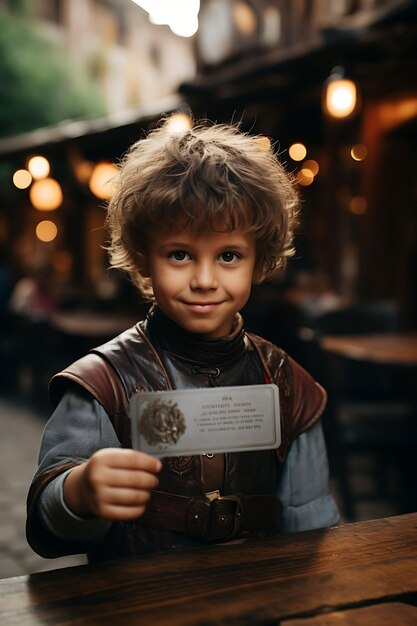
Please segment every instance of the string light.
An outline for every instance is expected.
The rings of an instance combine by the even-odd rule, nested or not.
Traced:
[[[29,171],[23,169],[19,169],[14,173],[13,178],[13,184],[19,189],[25,189],[29,187],[32,182],[32,176]]]
[[[324,104],[327,114],[336,118],[344,118],[350,116],[355,110],[357,102],[357,88],[355,83],[351,80],[344,77],[344,70],[340,67],[336,67],[332,71],[325,84],[325,89]]]
[[[289,156],[295,161],[301,161],[306,157],[307,151],[307,150],[304,144],[300,143],[293,143],[289,148]]]
[[[57,209],[63,202],[63,193],[60,184],[54,178],[46,178],[34,182],[29,192],[30,200],[32,204],[37,210],[46,211],[52,211]]]
[[[188,130],[192,127],[192,123],[190,118],[184,113],[178,112],[180,113],[175,113],[171,115],[168,119],[166,123],[167,129],[168,127],[169,132],[174,133],[181,133]]]
[[[111,197],[114,189],[114,180],[119,172],[118,168],[112,163],[103,161],[96,164],[90,179],[89,184],[90,191],[99,199],[106,200]]]
[[[314,177],[318,174],[319,170],[319,165],[316,160],[311,159],[304,162],[303,167],[303,169],[307,169],[311,171]]]
[[[34,156],[29,160],[28,165],[28,169],[34,179],[37,180],[45,178],[49,175],[50,171],[50,165],[48,161],[45,157],[41,156]]]
[[[296,176],[298,183],[302,186],[308,186],[312,184],[314,180],[314,176],[311,170],[306,168],[302,168],[297,174]]]
[[[51,242],[56,238],[58,231],[57,227],[55,223],[49,220],[43,220],[37,224],[36,229],[36,235],[39,240],[45,242]]]

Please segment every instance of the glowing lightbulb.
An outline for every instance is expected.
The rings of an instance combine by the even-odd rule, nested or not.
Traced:
[[[52,211],[58,208],[63,203],[63,193],[60,184],[55,179],[49,178],[44,178],[44,179],[36,181],[32,186],[29,193],[31,203],[37,210]]]
[[[24,169],[19,169],[14,173],[13,178],[13,182],[15,186],[19,189],[25,189],[31,185],[32,179],[30,172]]]
[[[314,176],[311,170],[306,168],[302,168],[297,174],[296,176],[298,183],[302,186],[308,186],[312,184],[314,180]]]
[[[304,144],[300,143],[293,143],[289,148],[289,154],[291,158],[295,161],[302,161],[305,157],[307,153],[307,150]]]
[[[36,229],[36,235],[39,240],[45,242],[51,242],[56,238],[58,231],[57,227],[55,223],[49,220],[43,220],[37,224]]]
[[[311,171],[314,177],[317,175],[319,171],[319,165],[316,160],[311,159],[304,162],[303,167],[303,169],[307,169]]]
[[[343,68],[337,67],[332,72],[326,83],[325,94],[325,99],[324,103],[326,112],[331,116],[337,118],[345,118],[352,114],[356,107],[357,99],[357,89],[356,85],[352,80],[345,78]]]
[[[191,119],[187,115],[183,113],[173,113],[168,119],[166,123],[167,129],[168,127],[169,132],[174,133],[181,133],[185,131],[190,129],[192,125]]]
[[[118,168],[113,164],[109,162],[100,162],[95,166],[89,182],[90,191],[97,197],[104,200],[108,199],[112,196],[114,189],[114,180],[119,172]]]
[[[28,165],[28,169],[32,176],[36,180],[45,178],[49,175],[50,169],[50,165],[48,161],[45,157],[41,156],[34,156],[29,160]]]

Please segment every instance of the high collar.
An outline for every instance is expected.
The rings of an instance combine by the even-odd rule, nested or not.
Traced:
[[[218,338],[211,338],[203,334],[192,333],[182,328],[165,315],[157,306],[153,306],[147,315],[146,332],[155,347],[166,351],[184,360],[201,365],[221,365],[233,361],[244,353],[246,348],[242,316],[237,314],[232,332],[226,336]]]

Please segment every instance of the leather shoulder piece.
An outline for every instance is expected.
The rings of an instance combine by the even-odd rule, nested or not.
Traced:
[[[270,342],[250,333],[246,334],[257,351],[265,372],[269,380],[278,386],[280,394],[281,426],[281,435],[282,441],[278,453],[279,460],[283,461],[290,445],[296,437],[308,430],[318,421],[326,405],[327,395],[324,389],[299,365],[284,351]]]
[[[55,407],[62,397],[69,381],[78,384],[90,393],[105,409],[110,416],[126,416],[129,412],[129,400],[132,394],[137,391],[157,390],[171,388],[168,377],[157,353],[141,329],[139,323],[105,344],[93,349],[86,355],[53,377],[50,382],[49,391],[52,403]]]
[[[74,383],[80,386],[90,393],[107,411],[110,414],[123,414],[127,409],[128,403],[123,385],[121,380],[112,366],[104,359],[100,355],[93,353],[88,354],[76,361],[61,372],[53,376],[49,384],[49,392],[52,404],[55,408],[66,391],[68,382]]]

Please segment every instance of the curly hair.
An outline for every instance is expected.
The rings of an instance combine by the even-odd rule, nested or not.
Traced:
[[[140,272],[140,259],[146,255],[156,233],[188,228],[197,235],[203,232],[221,232],[240,229],[253,233],[256,244],[256,282],[261,282],[277,269],[285,266],[287,258],[293,254],[292,242],[294,221],[298,208],[298,197],[291,177],[279,162],[266,137],[257,137],[241,132],[237,127],[224,125],[198,126],[180,133],[172,131],[168,123],[164,123],[130,148],[122,160],[113,195],[108,205],[106,222],[111,239],[107,247],[112,267],[125,270],[142,293],[152,299],[152,290],[149,278],[144,278]]]

